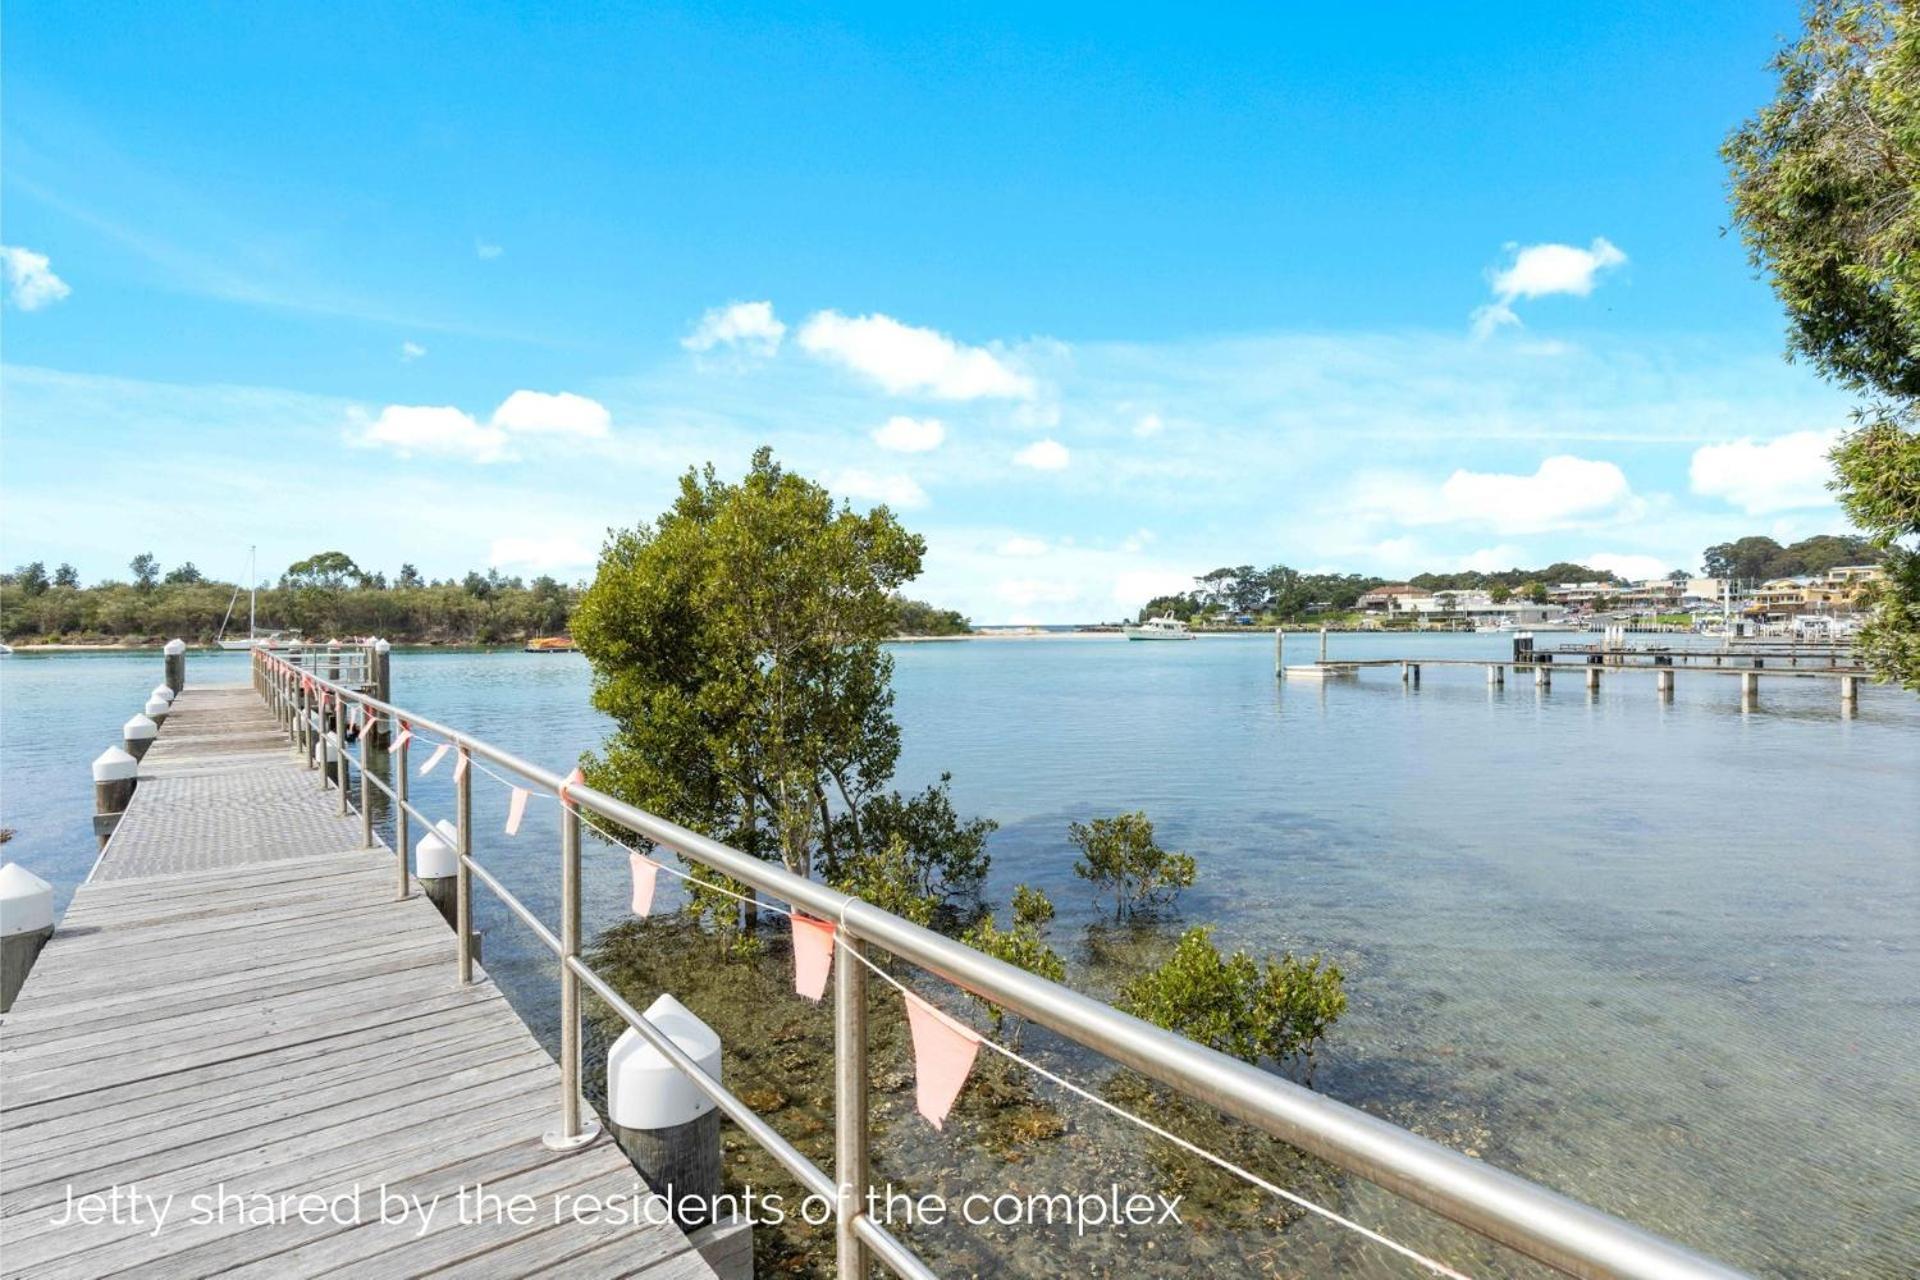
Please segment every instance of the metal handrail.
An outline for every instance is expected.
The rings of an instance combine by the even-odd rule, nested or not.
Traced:
[[[855,898],[606,795],[450,726],[321,678],[264,650],[254,651],[263,693],[285,706],[311,685],[446,740],[462,753],[491,762],[580,808],[815,917],[836,922],[851,945],[870,944],[1174,1089],[1569,1276],[1675,1280],[1738,1277],[1740,1272],[1599,1210],[1173,1033]],[[864,965],[842,959],[834,968],[845,985],[836,993],[837,1136],[858,1142],[836,1142],[840,1274],[864,1274],[869,1252],[910,1275],[932,1274],[865,1213],[865,1000],[841,998],[864,981]],[[837,1187],[740,1101],[685,1057],[578,956],[576,946],[559,948],[563,986],[582,981],[810,1189]],[[461,861],[525,920],[532,915],[470,857],[470,769],[459,779]],[[562,935],[579,930],[577,822],[568,866],[563,860]],[[563,1025],[563,1099],[579,1097],[578,1029]],[[464,971],[470,959],[464,884],[459,942]],[[541,927],[542,941],[552,948],[554,936]],[[405,863],[404,835],[395,854]]]

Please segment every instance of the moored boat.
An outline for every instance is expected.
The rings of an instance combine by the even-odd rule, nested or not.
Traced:
[[[1169,615],[1164,615],[1136,625],[1122,627],[1123,633],[1129,641],[1153,641],[1190,640],[1194,638],[1186,623]]]

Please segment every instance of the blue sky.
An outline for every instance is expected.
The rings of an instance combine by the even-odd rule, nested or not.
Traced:
[[[1702,546],[1753,531],[1788,538],[1845,527],[1824,490],[1821,452],[1850,404],[1782,353],[1780,313],[1725,226],[1719,139],[1768,95],[1767,57],[1798,22],[1792,4],[1371,7],[1362,22],[1319,5],[1220,10],[856,7],[71,5],[25,0],[4,13],[0,561],[73,561],[88,580],[119,574],[137,550],[233,576],[256,541],[264,570],[334,547],[372,568],[588,575],[603,532],[656,514],[689,463],[737,471],[758,443],[860,503],[888,500],[931,546],[919,593],[988,621],[1108,618],[1223,562],[1398,573],[1580,558],[1636,572],[1697,565]]]

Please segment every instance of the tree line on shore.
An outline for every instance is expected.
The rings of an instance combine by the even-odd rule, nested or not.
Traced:
[[[1304,573],[1279,563],[1263,570],[1252,565],[1226,566],[1197,577],[1192,591],[1157,596],[1140,609],[1139,618],[1169,615],[1189,621],[1202,616],[1252,617],[1265,622],[1285,622],[1352,611],[1362,595],[1380,587],[1401,582],[1427,592],[1486,591],[1497,601],[1513,598],[1545,602],[1552,586],[1567,582],[1623,584],[1627,581],[1613,572],[1573,562],[1556,562],[1540,568],[1424,573],[1400,580],[1359,574]],[[1820,573],[1843,564],[1877,563],[1887,553],[1867,538],[1854,535],[1816,535],[1784,547],[1769,536],[1749,536],[1707,548],[1702,555],[1707,576],[1752,580]],[[1692,575],[1678,569],[1668,577],[1684,578]]]
[[[582,589],[544,574],[529,580],[492,569],[432,581],[407,563],[390,579],[383,571],[364,569],[344,553],[330,550],[297,561],[276,579],[258,583],[255,618],[260,630],[297,630],[312,638],[374,634],[402,643],[506,643],[566,632]],[[244,636],[247,626],[246,585],[206,578],[191,561],[166,569],[148,552],[131,559],[128,578],[83,586],[72,564],[28,563],[0,576],[0,633],[6,640],[54,643],[133,642],[178,637],[196,643],[208,643],[221,634]],[[896,635],[961,635],[971,629],[964,615],[915,600],[896,598]]]

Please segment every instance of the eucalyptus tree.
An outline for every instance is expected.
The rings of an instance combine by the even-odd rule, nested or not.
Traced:
[[[1853,430],[1834,448],[1835,487],[1849,516],[1887,551],[1887,580],[1860,643],[1879,675],[1920,691],[1920,439],[1912,429],[1920,409],[1920,199],[1920,17],[1892,3],[1822,0],[1809,7],[1803,37],[1775,58],[1777,96],[1729,136],[1722,150],[1730,172],[1732,215],[1756,268],[1767,277],[1787,311],[1789,354],[1805,357],[1828,379],[1867,398]]]

